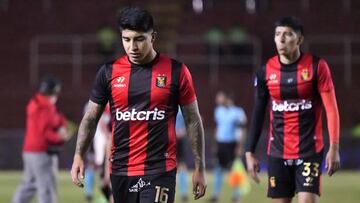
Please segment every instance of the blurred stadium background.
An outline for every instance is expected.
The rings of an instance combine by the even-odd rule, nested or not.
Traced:
[[[67,117],[78,124],[81,118],[83,107],[88,98],[93,79],[100,64],[105,60],[123,54],[116,26],[116,13],[119,8],[130,4],[146,7],[154,16],[156,29],[159,35],[155,45],[157,49],[186,63],[192,73],[199,100],[201,113],[205,121],[207,162],[210,170],[213,164],[212,152],[214,123],[213,119],[214,97],[217,90],[221,89],[230,90],[236,93],[236,104],[242,106],[250,118],[253,101],[252,81],[255,70],[269,57],[275,54],[273,39],[273,22],[281,16],[294,15],[300,17],[305,25],[305,42],[302,49],[325,58],[330,64],[336,88],[341,119],[341,153],[343,169],[351,171],[331,180],[331,188],[326,191],[335,195],[340,187],[348,188],[342,196],[350,198],[348,202],[359,202],[360,183],[350,185],[351,180],[359,182],[360,158],[360,96],[359,92],[360,62],[360,0],[299,0],[295,1],[283,0],[191,0],[184,1],[168,0],[121,0],[117,1],[83,0],[62,1],[48,0],[29,1],[11,0],[0,0],[0,42],[1,92],[0,107],[1,111],[0,124],[0,190],[10,196],[19,180],[22,164],[21,151],[25,120],[25,106],[31,95],[36,91],[39,80],[42,76],[50,74],[58,76],[63,82],[63,92],[59,101],[59,107]],[[75,139],[65,145],[60,160],[60,166],[64,171],[70,168],[75,145]],[[264,197],[264,191],[258,188],[253,190],[254,195]],[[189,154],[189,163],[191,166],[191,155]],[[62,202],[72,202],[62,198]],[[259,149],[259,154],[264,155],[263,151]],[[0,202],[9,202],[0,198]],[[69,178],[63,174],[65,181]],[[261,145],[265,147],[263,138]]]

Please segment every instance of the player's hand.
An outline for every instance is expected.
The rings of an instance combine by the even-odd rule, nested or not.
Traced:
[[[79,187],[84,187],[83,183],[84,177],[84,162],[82,158],[79,154],[75,154],[71,171],[72,182]]]
[[[257,158],[256,158],[252,152],[246,152],[245,157],[246,155],[247,170],[251,177],[256,183],[260,183],[260,178],[259,180],[258,174],[260,171],[259,162]]]
[[[332,145],[330,145],[329,150],[326,156],[326,163],[325,168],[327,169],[327,173],[330,177],[331,176],[340,168],[340,163],[339,146],[336,144]]]
[[[204,196],[206,191],[207,185],[207,183],[205,175],[205,170],[203,170],[195,169],[193,175],[192,179],[193,185],[193,189],[194,199],[196,200]]]

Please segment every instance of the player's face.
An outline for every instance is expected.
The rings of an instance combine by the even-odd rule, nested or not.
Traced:
[[[216,97],[215,101],[217,105],[225,105],[226,101],[226,95],[222,92],[218,92],[216,96]]]
[[[131,30],[126,29],[122,31],[122,41],[124,49],[129,58],[129,60],[133,63],[138,64],[142,64],[150,62],[152,60],[151,55],[151,54],[153,50],[153,44],[155,37],[155,32],[151,31],[146,32],[142,32]]]
[[[292,28],[284,26],[277,26],[275,30],[275,34],[274,39],[279,56],[280,55],[288,56],[298,51],[303,40],[303,38],[299,33],[295,32]]]

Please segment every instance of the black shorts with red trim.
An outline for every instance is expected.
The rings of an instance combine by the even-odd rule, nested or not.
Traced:
[[[323,150],[321,152],[310,157],[302,159],[298,159],[290,160],[278,158],[273,157],[269,156],[268,165],[268,192],[267,196],[273,198],[289,198],[294,197],[295,193],[302,192],[308,192],[316,194],[320,196],[321,190],[321,176],[323,156]]]
[[[174,170],[161,174],[154,175],[136,176],[129,176],[111,175],[111,181],[114,199],[115,203],[165,203],[173,203],[175,195],[176,169],[172,169]]]

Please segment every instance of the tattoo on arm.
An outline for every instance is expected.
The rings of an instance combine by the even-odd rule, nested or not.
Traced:
[[[196,168],[201,170],[205,170],[205,150],[204,131],[202,122],[198,107],[197,101],[196,101],[188,105],[184,106],[181,107],[181,109],[183,114],[186,127],[187,131],[187,133],[191,142],[193,154],[194,156],[195,166]]]
[[[89,101],[85,114],[81,122],[79,127],[77,140],[76,149],[75,153],[80,155],[83,158],[91,142],[95,132],[97,125],[98,121],[101,116],[105,106],[97,104],[91,101]]]

